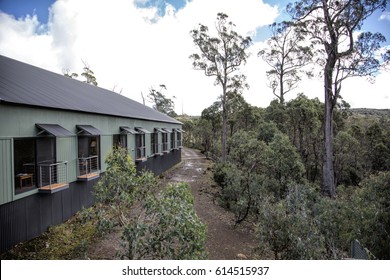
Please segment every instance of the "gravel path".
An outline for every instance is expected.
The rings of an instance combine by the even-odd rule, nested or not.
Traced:
[[[200,218],[207,226],[207,234],[206,249],[208,253],[208,259],[215,260],[252,259],[252,249],[256,243],[253,235],[247,225],[234,226],[234,215],[217,204],[217,200],[219,189],[212,179],[211,162],[203,155],[199,151],[186,148],[182,148],[182,162],[163,174],[162,179],[165,183],[186,182],[190,185],[194,199],[194,206],[197,213]],[[88,254],[91,259],[117,259],[116,251],[120,249],[120,232],[113,232],[103,240],[99,241],[90,248]]]
[[[219,188],[215,184],[212,179],[212,173],[210,170],[212,163],[203,156],[199,151],[186,148],[182,149],[182,161],[180,165],[165,174],[165,180],[173,182],[187,182],[191,187],[192,193],[194,197],[194,205],[198,215],[208,228],[206,247],[208,254],[208,258],[216,260],[221,259],[252,259],[252,249],[255,245],[255,240],[247,225],[234,226],[234,215],[217,204],[216,200]]]

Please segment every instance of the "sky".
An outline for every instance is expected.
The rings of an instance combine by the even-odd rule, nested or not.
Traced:
[[[165,94],[174,100],[176,105],[175,110],[178,114],[200,115],[202,111],[216,101],[221,92],[221,86],[214,86],[214,78],[205,76],[201,71],[194,70],[189,56],[198,51],[190,36],[190,31],[201,23],[207,25],[212,30],[218,12],[224,12],[236,25],[236,30],[239,34],[252,37],[253,43],[249,49],[250,57],[241,70],[246,76],[250,88],[244,91],[243,96],[252,106],[267,107],[274,97],[271,90],[267,85],[266,72],[270,67],[256,55],[270,35],[268,25],[286,18],[284,7],[290,1],[260,0],[89,0],[0,0],[0,54],[9,57],[61,74],[65,71],[81,73],[84,60],[94,72],[99,86],[116,92],[142,103],[142,95],[146,97],[151,88],[158,89],[162,83],[166,86]],[[373,84],[365,78],[351,78],[343,84],[341,95],[353,108],[390,108],[390,72],[379,72]],[[377,12],[369,18],[363,26],[363,30],[381,32],[388,38],[384,47],[390,47],[390,4],[385,12]],[[298,88],[286,96],[287,100],[293,98],[301,92],[311,98],[317,97],[323,102],[323,83],[320,78],[302,80]]]

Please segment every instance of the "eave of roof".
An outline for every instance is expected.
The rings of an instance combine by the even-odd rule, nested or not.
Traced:
[[[30,106],[36,106],[48,108],[82,112],[105,115],[170,123],[177,124],[182,123],[170,117],[140,103],[111,91],[91,85],[21,62],[0,55],[0,102]]]

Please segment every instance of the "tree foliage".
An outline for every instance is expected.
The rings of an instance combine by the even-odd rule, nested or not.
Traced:
[[[177,117],[177,115],[174,110],[175,105],[173,100],[167,97],[166,96],[162,91],[167,89],[165,85],[161,84],[163,85],[160,85],[160,90],[156,90],[153,88],[151,88],[149,93],[148,96],[149,101],[153,103],[153,109],[154,109],[160,112],[168,115],[172,117]]]
[[[258,54],[272,69],[265,72],[269,81],[269,86],[272,90],[274,95],[278,98],[279,102],[283,104],[285,101],[285,95],[297,87],[297,85],[301,79],[301,74],[311,74],[311,72],[303,68],[310,63],[313,56],[312,49],[310,46],[303,46],[304,36],[293,28],[289,22],[283,22],[278,24],[274,23],[270,25],[271,37],[267,42],[267,47],[260,50]]]
[[[361,33],[356,41],[353,34],[360,30],[366,18],[377,10],[385,10],[387,0],[363,1],[306,0],[287,5],[287,10],[292,17],[294,26],[299,33],[308,37],[312,43],[320,48],[320,55],[317,61],[323,68],[325,103],[324,126],[324,143],[322,185],[322,193],[331,197],[336,197],[333,160],[333,112],[340,97],[342,81],[351,76],[356,75],[362,76],[371,75],[379,69],[380,63],[375,56],[380,44],[385,39],[381,34]]]
[[[193,206],[193,197],[187,184],[170,185],[157,193],[157,181],[150,171],[138,174],[132,160],[125,149],[119,147],[114,149],[106,159],[107,169],[95,187],[95,194],[99,210],[99,218],[98,229],[104,234],[114,227],[118,227],[122,229],[123,250],[117,252],[121,258],[136,259],[200,259],[205,257],[204,247],[206,232],[206,228],[196,215]]]
[[[83,71],[81,74],[81,76],[85,78],[85,81],[83,82],[97,86],[98,84],[94,73],[90,68],[90,67],[86,61],[82,60],[83,65],[84,63]],[[74,72],[70,73],[70,69],[65,69],[64,71],[63,69],[63,74],[65,77],[72,78],[78,78],[79,76],[78,74]]]
[[[98,84],[94,73],[91,69],[87,62],[83,61],[82,61],[84,65],[83,70],[84,71],[80,74],[85,78],[85,81],[84,82],[88,84],[93,84],[91,85],[97,86]]]
[[[188,185],[184,183],[168,186],[156,196],[148,196],[146,200],[142,205],[142,210],[135,223],[126,225],[122,239],[125,240],[126,251],[123,257],[130,259],[202,259],[206,257],[204,249],[206,236],[206,227],[197,216],[193,207],[193,198]]]
[[[222,158],[222,162],[225,162],[227,154],[226,148],[227,142],[227,106],[228,94],[232,92],[239,93],[248,86],[245,81],[245,76],[238,72],[240,65],[245,64],[248,56],[246,51],[251,43],[251,38],[239,35],[234,29],[235,25],[230,21],[228,21],[228,16],[223,13],[218,13],[216,23],[217,36],[214,37],[209,34],[209,30],[207,26],[200,24],[198,28],[191,31],[190,34],[194,43],[199,49],[199,53],[192,54],[190,58],[193,62],[194,69],[203,71],[206,76],[215,77],[215,84],[222,86],[222,93],[220,97],[222,108],[222,136],[221,140],[222,146],[221,154]]]
[[[350,258],[351,242],[356,239],[378,259],[388,258],[385,243],[389,237],[386,220],[388,205],[387,190],[389,185],[387,173],[389,172],[388,159],[390,127],[390,118],[383,115],[367,115],[357,114],[345,107],[340,106],[335,109],[335,147],[334,152],[336,181],[338,185],[337,197],[333,199],[320,194],[320,179],[318,175],[322,164],[321,149],[322,136],[320,132],[322,127],[323,105],[318,99],[310,99],[302,94],[284,104],[274,101],[258,115],[255,124],[248,129],[234,131],[228,142],[228,156],[226,164],[217,164],[214,169],[214,179],[221,188],[221,204],[235,214],[235,222],[239,224],[244,221],[254,222],[259,245],[257,249],[261,256],[271,251],[276,259],[335,259]],[[206,131],[212,127],[203,127]],[[381,192],[384,197],[377,197]]]

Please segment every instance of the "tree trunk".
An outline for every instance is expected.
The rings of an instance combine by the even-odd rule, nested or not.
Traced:
[[[221,159],[222,163],[226,163],[227,153],[227,110],[226,106],[227,100],[227,76],[225,71],[225,77],[222,83],[222,116],[223,122],[222,126],[221,145]]]
[[[223,102],[223,109],[222,116],[223,120],[222,133],[222,147],[221,153],[222,159],[221,159],[223,164],[224,163],[226,162],[227,152],[227,112],[225,106],[225,102]]]
[[[325,101],[324,124],[324,144],[323,167],[323,171],[321,191],[324,195],[334,198],[336,194],[335,187],[334,175],[333,156],[333,107],[334,109],[332,94],[332,73],[333,68],[327,65],[325,73]]]

